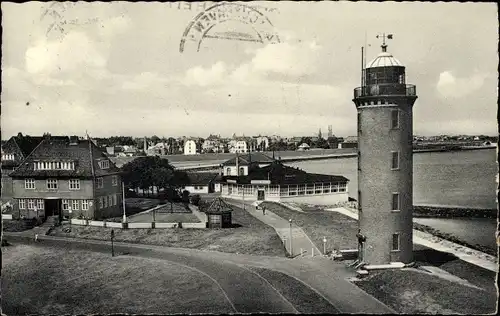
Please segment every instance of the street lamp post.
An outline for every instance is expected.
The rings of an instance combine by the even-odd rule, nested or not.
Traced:
[[[243,192],[243,201],[242,199],[243,203],[242,201],[243,206],[243,210],[245,210],[245,187],[246,186],[242,185],[243,189],[242,188]]]
[[[290,233],[290,255],[293,256],[292,240],[292,219],[289,219]]]
[[[323,255],[326,255],[326,243],[327,241],[325,236],[323,239]]]
[[[72,208],[70,207],[68,207],[69,219],[70,228],[71,230],[71,226],[72,212]]]
[[[112,229],[111,232],[111,242],[112,248],[111,246],[112,250],[112,257],[114,257],[114,246],[113,242],[115,233],[114,235],[114,229]]]
[[[125,191],[124,182],[122,182],[122,197],[123,213],[122,223],[127,223],[126,212],[126,208],[125,195]]]

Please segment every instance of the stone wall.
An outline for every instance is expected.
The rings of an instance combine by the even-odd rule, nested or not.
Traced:
[[[413,217],[418,218],[418,217],[435,218],[453,218],[457,217],[480,218],[498,218],[498,209],[479,209],[467,208],[451,207],[429,206],[413,206]]]

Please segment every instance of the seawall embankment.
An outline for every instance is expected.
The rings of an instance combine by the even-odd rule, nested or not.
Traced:
[[[466,247],[477,250],[496,257],[498,256],[498,249],[484,246],[479,244],[472,244],[458,238],[452,234],[441,231],[432,227],[414,222],[413,224],[413,228],[419,231],[425,232],[430,234],[436,237],[452,242]]]
[[[413,209],[413,217],[418,218],[493,218],[498,218],[498,209],[491,209],[469,208],[464,207],[442,206],[415,205]]]

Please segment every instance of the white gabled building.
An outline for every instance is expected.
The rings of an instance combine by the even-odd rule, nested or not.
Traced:
[[[195,155],[198,153],[197,149],[197,145],[195,141],[193,140],[186,140],[184,144],[184,155]]]
[[[230,153],[247,153],[248,151],[248,145],[246,141],[244,140],[233,140],[229,142],[230,150],[229,148]]]

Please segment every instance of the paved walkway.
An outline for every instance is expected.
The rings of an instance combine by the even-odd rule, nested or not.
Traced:
[[[285,246],[287,251],[293,256],[300,255],[302,250],[305,256],[313,256],[314,251],[314,256],[321,255],[320,251],[314,244],[301,228],[292,223],[292,245],[290,248],[290,226],[289,221],[266,209],[265,216],[260,208],[258,211],[255,206],[249,201],[245,203],[245,210],[250,214],[259,220],[275,229],[275,230]],[[241,208],[242,204],[242,201],[236,200],[225,199],[228,204]]]

